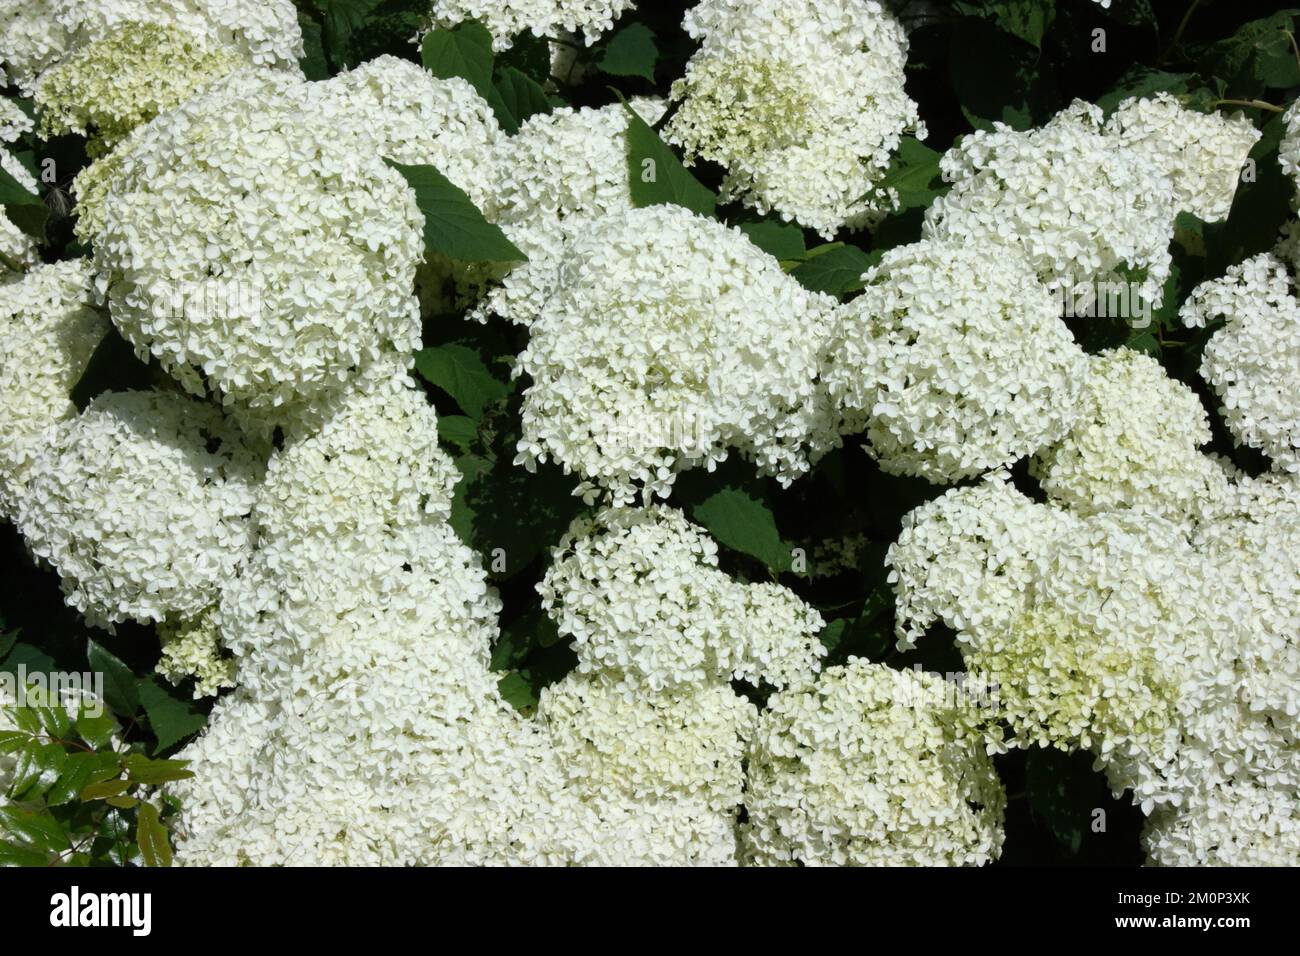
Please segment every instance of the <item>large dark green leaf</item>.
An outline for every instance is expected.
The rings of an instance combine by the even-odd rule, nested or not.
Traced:
[[[418,206],[424,217],[424,240],[427,249],[464,262],[500,262],[523,261],[526,257],[495,224],[488,222],[467,194],[432,166],[412,166],[387,160],[388,164],[400,172],[415,192]]]
[[[425,380],[440,388],[453,398],[471,419],[476,421],[481,418],[486,406],[507,396],[512,389],[511,385],[492,374],[477,352],[467,345],[451,343],[422,349],[415,356],[416,369]]]
[[[105,699],[108,704],[122,718],[133,717],[139,709],[140,701],[137,688],[137,679],[128,666],[113,654],[94,641],[89,640],[87,653],[89,664],[92,670],[103,675]]]
[[[179,700],[160,685],[155,677],[139,682],[139,696],[150,726],[157,740],[154,752],[159,753],[201,730],[206,725],[206,716],[187,701]]]
[[[681,205],[704,216],[713,216],[718,198],[687,170],[680,160],[651,127],[629,106],[625,105],[628,116],[627,143],[628,147],[629,183],[634,206],[641,207],[663,204]]]
[[[756,558],[774,571],[781,572],[791,567],[791,548],[781,537],[770,509],[743,489],[731,487],[719,490],[693,509],[693,516],[720,544]]]
[[[437,28],[426,34],[421,47],[421,57],[424,67],[439,78],[461,77],[468,81],[485,99],[490,98],[494,61],[491,35],[485,27],[475,21],[467,21],[451,28]]]
[[[638,76],[653,82],[655,66],[658,56],[658,51],[653,32],[642,23],[633,23],[617,31],[609,41],[597,65],[605,73],[616,76]]]

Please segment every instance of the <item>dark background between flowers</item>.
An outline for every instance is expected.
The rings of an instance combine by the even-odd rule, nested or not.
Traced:
[[[944,2],[891,4],[911,29],[907,87],[930,131],[923,150],[911,143],[890,174],[906,207],[871,232],[836,237],[845,246],[809,260],[805,252],[823,243],[816,235],[768,227],[766,243],[809,285],[851,298],[857,270],[885,249],[917,239],[924,206],[944,189],[936,157],[960,136],[998,120],[1020,129],[1038,125],[1077,97],[1112,108],[1125,96],[1168,89],[1204,110],[1225,99],[1286,106],[1300,84],[1300,54],[1293,43],[1300,11],[1240,0],[1115,0],[1108,12],[1089,0],[1035,0]],[[690,471],[679,478],[671,499],[720,540],[725,570],[745,580],[778,580],[818,607],[829,623],[823,637],[833,664],[855,654],[896,666],[958,672],[963,667],[950,633],[934,632],[907,655],[894,650],[892,598],[881,562],[907,511],[943,490],[924,481],[886,476],[852,439],[787,490],[735,457],[713,475]],[[509,360],[522,349],[524,332],[501,323],[478,325],[451,314],[427,322],[421,371],[440,415],[444,444],[462,472],[453,518],[457,531],[489,560],[502,555],[505,569],[490,574],[505,603],[492,665],[503,672],[502,693],[527,712],[541,688],[571,668],[574,656],[541,612],[534,587],[545,569],[549,549],[584,506],[569,494],[575,481],[552,466],[532,475],[512,465],[524,381],[510,381]],[[0,524],[0,669],[85,670],[91,640],[125,663],[114,675],[127,736],[148,754],[169,756],[203,727],[210,704],[190,702],[188,687],[171,690],[151,676],[160,648],[152,628],[124,624],[115,636],[91,630],[63,604],[55,574],[33,565],[13,527]],[[1289,213],[1290,186],[1276,165],[1280,113],[1257,105],[1245,109],[1262,130],[1255,181],[1242,185],[1227,223],[1209,225],[1181,216],[1173,248],[1175,269],[1151,328],[1138,330],[1121,321],[1074,320],[1075,333],[1089,351],[1124,344],[1154,354],[1170,373],[1199,392],[1216,425],[1212,448],[1252,473],[1266,467],[1259,455],[1232,446],[1196,371],[1207,332],[1181,329],[1176,308],[1194,284],[1271,245]],[[1088,756],[1036,750],[1008,754],[997,761],[1009,795],[1003,863],[1141,863],[1141,816],[1124,795],[1115,800]],[[561,105],[604,105],[623,95],[665,94],[694,48],[679,26],[688,3],[644,3],[584,57],[599,65],[581,83],[526,107],[506,89],[517,75],[544,82],[548,62],[542,45],[525,39],[496,59],[496,85],[517,115]],[[420,60],[413,38],[428,0],[297,0],[307,45],[306,73],[318,80],[384,53]],[[45,187],[49,260],[83,254],[72,236],[71,180],[86,163],[82,139],[68,136],[43,144],[29,137],[19,147],[29,165],[53,157],[61,184]],[[74,395],[81,405],[104,390],[149,386],[158,376],[111,334]],[[818,573],[819,548],[857,534],[869,539],[853,567],[827,577]],[[721,206],[717,216],[738,225],[756,218],[738,206]],[[706,186],[717,189],[721,170],[704,166],[692,170]],[[1014,474],[1023,491],[1040,495],[1021,462]],[[791,569],[791,553],[801,547],[808,558],[806,571]],[[1095,808],[1106,810],[1106,832],[1091,829]],[[94,862],[123,862],[130,857],[105,851]],[[1104,30],[1105,51],[1095,50],[1097,29]]]

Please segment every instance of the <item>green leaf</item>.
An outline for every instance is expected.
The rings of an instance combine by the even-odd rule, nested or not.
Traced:
[[[400,172],[415,191],[418,206],[424,217],[424,239],[426,248],[465,262],[500,262],[523,261],[527,258],[505,235],[498,226],[486,220],[467,194],[432,166],[410,166],[387,160],[388,164]]]
[[[21,750],[31,738],[31,734],[22,730],[0,730],[0,755],[11,753]]]
[[[13,647],[0,666],[0,671],[17,675],[21,666],[25,666],[27,673],[51,673],[58,670],[55,660],[39,648],[25,642],[19,641]]]
[[[532,116],[549,113],[552,107],[541,86],[515,67],[507,67],[501,70],[489,101],[503,129],[511,135],[517,132],[524,122]]]
[[[51,856],[50,852],[43,852],[13,841],[0,839],[0,866],[9,867],[44,867],[49,864]]]
[[[33,799],[42,795],[56,782],[68,757],[63,747],[54,743],[43,743],[33,738],[20,750],[15,764],[10,791],[15,799]]]
[[[629,182],[633,203],[637,208],[661,204],[674,204],[683,206],[701,215],[713,216],[718,198],[694,177],[651,127],[625,102],[624,107],[628,114],[627,142],[628,146]]]
[[[163,759],[152,759],[138,753],[129,755],[125,761],[125,767],[130,781],[147,785],[154,785],[194,777],[193,772],[188,769],[188,761]]]
[[[104,781],[120,772],[119,760],[115,754],[75,753],[68,755],[61,773],[46,795],[47,806],[58,806],[80,798],[86,788]]]
[[[1254,95],[1265,88],[1287,89],[1300,83],[1300,66],[1292,44],[1296,31],[1295,18],[1300,14],[1300,10],[1286,9],[1245,24],[1231,37],[1214,45],[1211,50],[1216,75],[1228,80],[1231,87],[1243,95]]]
[[[898,211],[926,207],[946,188],[941,178],[940,165],[941,154],[931,149],[912,136],[903,136],[887,172],[874,191],[883,193],[891,189],[896,191],[898,198]]]
[[[779,572],[788,570],[791,564],[791,549],[782,539],[776,527],[774,516],[768,507],[740,488],[730,487],[716,492],[693,509],[693,516],[720,544],[756,558],[773,570]]]
[[[76,731],[86,743],[93,747],[98,748],[106,746],[121,727],[111,714],[106,710],[98,716],[90,716],[84,713],[75,722]]]
[[[367,19],[384,0],[312,0],[322,19],[323,44],[336,66],[341,68],[355,65],[356,61],[352,54],[352,39],[355,32],[364,26]]]
[[[494,60],[491,33],[481,24],[474,21],[466,21],[451,28],[435,28],[426,35],[421,46],[421,59],[425,68],[439,78],[461,77],[468,81],[485,99],[490,98]]]
[[[6,207],[28,205],[43,205],[43,201],[39,194],[31,191],[2,166],[0,166],[0,204]]]
[[[179,700],[162,687],[154,677],[139,683],[139,696],[157,742],[154,752],[156,754],[168,749],[180,741],[195,734],[206,725],[206,716],[186,701]]]
[[[0,807],[0,832],[4,832],[15,838],[16,844],[35,850],[57,853],[69,849],[70,844],[64,829],[48,810],[28,808],[11,804]]]
[[[0,633],[0,660],[4,660],[11,650],[16,642],[19,633],[16,629],[12,631]]]
[[[806,288],[812,291],[840,295],[863,289],[865,273],[879,261],[879,254],[869,254],[854,246],[833,243],[810,250],[807,258],[793,269],[791,275]]]
[[[452,445],[460,454],[467,454],[473,449],[478,437],[478,423],[472,417],[457,415],[439,416],[438,425],[439,440],[446,444]]]
[[[474,421],[481,419],[486,406],[507,396],[512,389],[510,385],[501,381],[491,373],[475,350],[464,345],[452,343],[423,349],[415,354],[415,368],[425,380],[447,392]]]
[[[88,661],[93,672],[102,673],[104,681],[104,694],[107,703],[117,714],[124,718],[132,717],[138,712],[140,704],[136,677],[125,663],[93,640],[88,640]]]
[[[761,221],[739,223],[738,227],[743,231],[753,244],[779,260],[789,260],[800,259],[807,253],[802,230],[793,224],[765,220]]]
[[[166,827],[162,824],[157,809],[150,804],[144,803],[140,805],[137,817],[137,842],[142,859],[147,867],[170,867],[172,862],[172,852]]]
[[[1055,0],[999,0],[991,5],[996,23],[1005,31],[1023,40],[1036,48],[1040,47],[1043,35],[1055,16]]]
[[[538,702],[538,698],[528,678],[518,671],[511,671],[500,678],[498,684],[498,691],[504,700],[517,710],[526,715],[531,715],[535,710]]]
[[[325,80],[330,76],[323,45],[323,33],[321,25],[299,11],[299,23],[304,43],[304,55],[300,62],[305,78],[312,81]]]
[[[602,71],[613,76],[639,76],[653,82],[655,65],[658,57],[658,50],[653,32],[642,23],[633,23],[615,33],[606,46],[604,53],[596,66]]]
[[[103,781],[90,784],[81,791],[81,798],[87,801],[105,799],[121,795],[133,785],[130,781],[122,779],[108,779]]]

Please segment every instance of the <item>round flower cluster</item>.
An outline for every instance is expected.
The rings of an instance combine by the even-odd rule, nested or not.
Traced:
[[[743,756],[757,715],[754,706],[721,682],[689,685],[652,696],[629,695],[601,675],[572,674],[542,691],[537,715],[570,787],[603,823],[663,817],[672,822],[667,828],[649,827],[633,853],[644,862],[678,865],[736,865],[736,816],[744,794]],[[621,833],[609,842],[616,845],[627,838]]]
[[[824,625],[818,613],[785,589],[771,584],[739,584],[717,568],[717,545],[675,509],[657,507],[648,509],[609,508],[590,519],[578,518],[553,553],[553,563],[538,587],[544,608],[554,619],[561,634],[573,638],[580,673],[602,671],[653,691],[710,681],[741,680],[780,687],[809,678],[825,650],[815,635]]]
[[[827,670],[815,683],[788,689],[772,697],[760,718],[750,749],[745,802],[749,820],[741,827],[745,861],[758,865],[979,865],[998,857],[1003,842],[1004,790],[980,737],[981,712],[937,675],[898,671],[859,659]]]
[[[609,492],[616,504],[669,493],[677,472],[701,463],[710,468],[735,448],[786,484],[809,468],[809,459],[834,444],[833,423],[817,380],[821,348],[829,333],[834,302],[829,297],[807,292],[740,232],[676,206],[653,206],[599,219],[571,247],[556,276],[556,287],[537,312],[519,310],[506,316],[530,326],[530,343],[519,357],[517,370],[533,380],[525,393],[517,461],[531,467],[550,458]]]
[[[841,428],[846,433],[866,432],[869,450],[888,473],[918,475],[937,482],[957,481],[1011,463],[1063,437],[1074,420],[1087,372],[1087,358],[1058,317],[1058,303],[1024,262],[1013,254],[991,260],[981,249],[924,241],[889,251],[867,275],[865,292],[844,306],[823,379],[843,417]]]
[[[26,494],[27,479],[35,459],[50,445],[57,424],[73,419],[78,412],[69,395],[84,372],[95,349],[108,329],[107,317],[92,307],[91,274],[87,260],[37,266],[19,280],[0,284],[0,339],[5,343],[0,352],[0,405],[4,426],[0,430],[0,519],[13,521]]]
[[[192,391],[201,393],[207,383],[226,400],[268,414],[284,405],[309,403],[344,385],[353,373],[387,349],[412,352],[419,344],[419,307],[412,291],[416,265],[422,255],[421,216],[403,176],[340,131],[344,118],[301,101],[301,82],[279,75],[243,73],[228,77],[134,133],[108,159],[77,181],[82,211],[77,234],[93,243],[95,267],[105,285],[114,323],[131,344],[154,355]]]
[[[125,392],[100,395],[77,417],[49,436],[51,446],[31,464],[17,522],[32,552],[57,570],[68,602],[92,622],[106,627],[125,620],[152,622],[196,617],[216,602],[218,589],[238,572],[249,546],[248,515],[252,505],[254,484],[260,477],[261,459],[215,408],[172,392]]]
[[[1106,122],[1105,132],[1124,147],[1145,156],[1170,176],[1175,210],[1189,212],[1207,222],[1224,219],[1228,216],[1247,155],[1262,135],[1243,114],[1202,113],[1187,109],[1171,94],[1159,93],[1152,97],[1131,98],[1122,102]]]
[[[670,93],[681,104],[665,129],[665,138],[682,146],[688,155],[718,162],[729,171],[722,188],[723,200],[742,200],[762,213],[772,210],[830,238],[841,227],[859,228],[879,220],[898,199],[878,185],[905,130],[924,136],[915,105],[903,90],[908,41],[900,24],[874,0],[799,0],[703,0],[685,16],[684,29],[701,44]]]
[[[477,304],[472,314],[482,321],[492,314],[510,316],[536,314],[556,286],[558,270],[571,242],[589,230],[593,220],[626,212],[634,208],[629,184],[626,134],[629,118],[626,106],[618,104],[598,108],[561,108],[528,118],[515,135],[500,139],[494,164],[498,170],[510,172],[499,176],[491,208],[498,225],[528,258],[527,267],[514,269]],[[658,121],[667,106],[661,99],[640,98],[632,100],[631,107],[648,124]]]
[[[1218,319],[1227,319],[1204,346],[1200,373],[1221,399],[1221,411],[1226,426],[1239,443],[1261,449],[1279,468],[1300,473],[1300,397],[1294,384],[1300,380],[1300,308],[1284,265],[1270,255],[1260,255],[1230,268],[1224,277],[1198,285],[1181,308],[1180,316],[1188,326],[1204,326]]]
[[[35,90],[35,101],[41,112],[41,134],[46,137],[74,133],[93,136],[88,147],[92,155],[105,152],[138,126],[178,104],[209,83],[247,64],[237,52],[173,25],[147,25],[127,24],[98,40],[78,49],[42,74]]]
[[[970,671],[999,689],[996,715],[1012,744],[1091,749],[1117,792],[1128,789],[1150,819],[1144,837],[1151,863],[1206,864],[1264,861],[1300,851],[1300,808],[1268,795],[1295,792],[1300,781],[1300,569],[1291,557],[1300,545],[1300,485],[1282,473],[1256,479],[1224,474],[1224,480],[1164,519],[1145,506],[1114,511],[1085,507],[1078,516],[1054,504],[1036,504],[993,479],[982,487],[957,489],[913,512],[889,558],[898,597],[900,632],[912,637],[937,618],[957,630],[958,645]],[[1249,825],[1233,820],[1238,808]],[[990,733],[990,746],[1004,739]]]
[[[1198,396],[1187,386],[1169,377],[1154,358],[1122,347],[1089,357],[1089,369],[1078,418],[1069,433],[1059,442],[1041,451],[1031,462],[1031,471],[1050,498],[1083,514],[1128,507],[1173,513],[1185,511],[1225,481],[1222,467],[1197,449],[1211,438],[1208,418]]]
[[[1068,513],[1038,504],[1016,490],[1004,472],[995,472],[978,484],[955,488],[906,514],[899,536],[885,556],[896,598],[896,632],[900,649],[912,648],[934,623],[942,623],[958,632],[1007,629],[1024,611],[1035,564],[1055,539],[1069,532],[1076,523]]]
[[[223,46],[251,65],[296,72],[305,49],[293,0],[0,0],[0,61],[26,96],[36,92],[42,73],[71,54],[122,30],[152,27],[181,31],[210,45]],[[128,86],[140,82],[135,78],[127,79]],[[145,86],[140,92],[153,95]]]
[[[594,43],[624,11],[635,7],[635,0],[485,0],[433,0],[431,14],[432,27],[453,27],[467,20],[475,20],[483,24],[492,35],[494,51],[511,49],[516,36],[526,31],[539,38],[563,39],[580,30],[588,46]]]
[[[942,175],[953,187],[925,211],[924,235],[986,252],[999,245],[1019,248],[1051,290],[1072,290],[1082,283],[1130,283],[1130,273],[1136,273],[1142,298],[1157,306],[1170,269],[1169,246],[1177,211],[1170,174],[1152,159],[1147,148],[1128,147],[1105,131],[1101,109],[1078,101],[1041,127],[1020,133],[998,122],[991,131],[979,130],[961,140],[941,160]]]
[[[197,699],[217,695],[223,690],[236,687],[234,659],[224,654],[215,614],[209,611],[196,619],[160,624],[158,633],[162,648],[162,656],[155,671],[173,684],[179,684],[190,678],[194,678],[193,696]]]

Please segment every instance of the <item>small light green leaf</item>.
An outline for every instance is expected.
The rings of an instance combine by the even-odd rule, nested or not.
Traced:
[[[83,712],[75,723],[76,731],[88,745],[98,748],[107,745],[111,740],[114,734],[118,732],[119,726],[112,714],[106,711],[97,716],[90,716]]]
[[[188,769],[188,761],[164,759],[151,759],[139,753],[126,757],[125,766],[130,781],[147,785],[154,785],[194,777],[193,772]]]
[[[122,779],[110,779],[90,784],[81,791],[81,798],[86,801],[104,799],[118,796],[133,786],[132,782]]]
[[[658,50],[653,32],[642,23],[633,23],[615,33],[606,46],[604,54],[597,64],[598,68],[609,75],[620,76],[639,76],[653,82],[655,65],[658,57]]]
[[[740,488],[730,487],[716,492],[693,509],[693,516],[720,544],[756,558],[773,570],[778,572],[788,570],[791,564],[790,548],[782,539],[777,529],[774,517],[768,507]]]
[[[102,781],[116,774],[120,769],[118,760],[115,754],[79,753],[68,754],[61,773],[46,795],[46,802],[48,806],[62,805],[80,797],[85,788]]]
[[[88,660],[92,671],[103,674],[104,683],[104,695],[109,706],[123,718],[132,717],[138,712],[140,704],[137,688],[137,679],[126,664],[93,640],[88,640]]]
[[[701,215],[713,216],[718,198],[694,177],[651,127],[625,103],[628,119],[627,135],[630,190],[634,206],[638,208],[660,204],[674,204],[683,206]]]
[[[389,165],[401,173],[415,192],[418,206],[424,217],[424,237],[426,248],[454,259],[469,262],[500,262],[523,261],[527,258],[505,235],[498,226],[486,220],[467,194],[432,166],[409,166],[386,159]]]
[[[464,345],[452,343],[423,349],[415,354],[416,369],[425,380],[447,392],[473,420],[481,419],[485,406],[510,394],[511,386],[492,375],[476,351]]]
[[[474,21],[467,21],[450,28],[437,28],[426,34],[421,46],[421,59],[425,68],[439,78],[461,77],[470,82],[482,97],[488,99],[491,91],[494,59],[491,33],[481,24]]]
[[[141,803],[137,815],[137,844],[140,850],[142,859],[147,867],[170,867],[172,862],[172,852],[166,827],[162,824],[157,809],[150,804]]]

